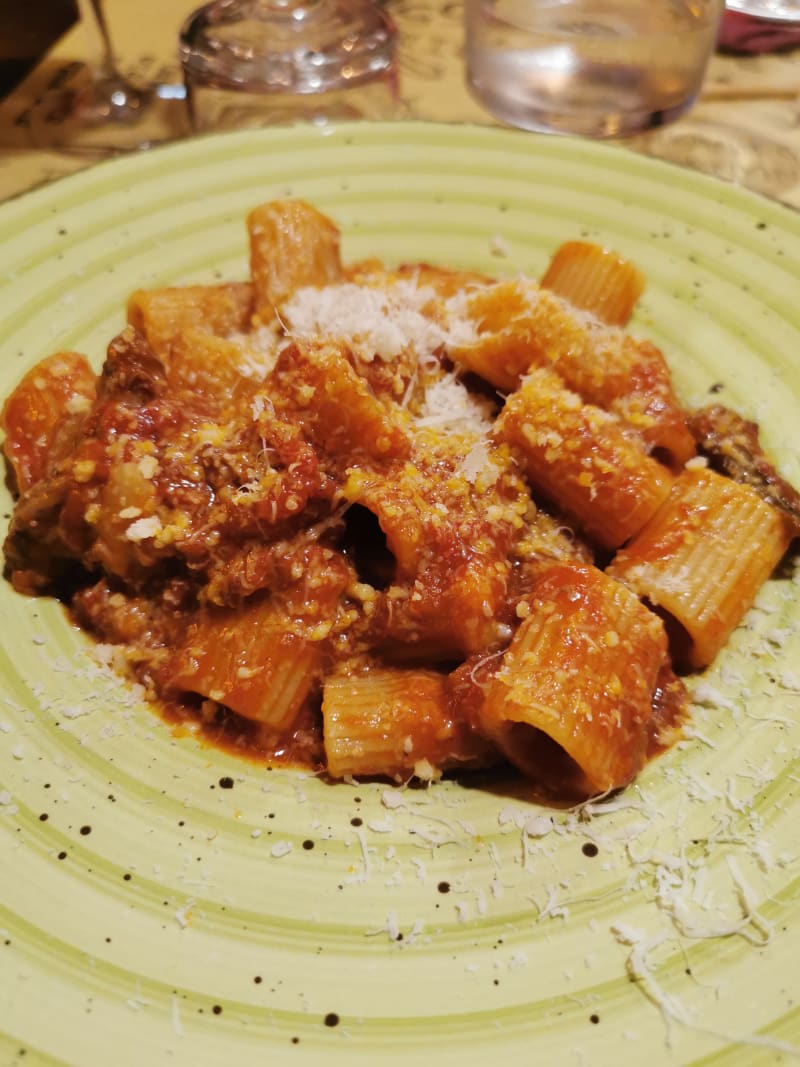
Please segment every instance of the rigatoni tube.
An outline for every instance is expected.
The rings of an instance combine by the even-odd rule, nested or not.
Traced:
[[[602,409],[583,403],[578,395],[566,389],[554,372],[537,368],[508,399],[494,429],[495,437],[516,449],[531,485],[548,497],[594,541],[605,548],[615,548],[637,533],[669,495],[672,478],[670,472],[627,436],[618,420]]]
[[[523,619],[488,690],[479,715],[481,726],[509,759],[543,786],[585,795],[625,786],[645,762],[656,680],[667,653],[667,637],[662,623],[631,591],[590,565],[559,563],[544,566],[530,593],[519,604]]]
[[[447,677],[425,669],[375,668],[356,675],[335,675],[326,679],[323,692],[324,741],[329,773],[335,778],[350,776],[386,776],[399,780],[415,776],[428,780],[439,777],[443,770],[462,766],[480,766],[493,761],[497,752],[492,745],[473,730],[472,724],[452,714]]]
[[[687,470],[676,481],[669,499],[634,540],[617,554],[607,571],[677,621],[689,637],[689,646],[685,653],[689,665],[698,669],[710,664],[753,602],[758,591],[788,548],[791,537],[788,523],[781,512],[764,501],[754,489],[706,469]],[[674,653],[680,658],[682,650],[675,648]]]

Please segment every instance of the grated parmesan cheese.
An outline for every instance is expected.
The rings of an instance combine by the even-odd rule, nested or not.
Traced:
[[[793,692],[800,692],[800,675],[791,670],[787,669],[782,672],[779,679],[780,685],[783,689]]]
[[[714,708],[723,708],[727,710],[733,710],[735,707],[734,703],[723,695],[717,688],[707,681],[700,681],[694,688],[692,692],[692,702],[703,707]]]
[[[138,519],[129,525],[125,532],[126,539],[133,542],[137,542],[154,537],[162,530],[162,524],[157,515],[147,517]]]
[[[282,338],[279,329],[279,324],[275,322],[267,326],[262,326],[246,334],[232,334],[227,338],[239,347],[241,355],[236,369],[243,377],[262,382],[274,367],[281,345]]]
[[[437,298],[432,287],[418,285],[413,281],[399,281],[383,289],[373,289],[350,283],[297,290],[281,312],[285,327],[290,336],[302,339],[337,339],[346,342],[357,357],[368,363],[377,357],[386,362],[411,349],[422,360],[429,358],[445,344],[465,343],[472,333],[471,328],[455,317],[446,329],[422,313],[424,308]]]
[[[426,390],[420,414],[414,421],[418,428],[435,428],[439,434],[469,434],[484,438],[492,427],[493,404],[486,399],[470,393],[456,375],[451,373],[433,382]],[[488,450],[484,462],[488,461]]]

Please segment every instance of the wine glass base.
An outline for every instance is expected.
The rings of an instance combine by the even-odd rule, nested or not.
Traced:
[[[94,156],[104,156],[147,148],[155,144],[185,135],[188,128],[182,91],[161,96],[158,86],[141,90],[120,76],[92,78],[87,68],[81,68],[69,82],[45,93],[30,110],[27,123],[31,140],[36,148]]]
[[[121,77],[109,77],[90,82],[85,92],[75,92],[71,115],[77,123],[88,126],[110,123],[128,125],[134,125],[141,121],[154,96],[152,90],[140,91]]]

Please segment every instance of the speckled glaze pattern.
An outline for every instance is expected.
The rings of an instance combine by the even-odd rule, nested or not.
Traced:
[[[694,720],[686,740],[653,764],[626,793],[574,812],[533,805],[518,779],[482,778],[403,790],[372,782],[333,785],[295,772],[267,771],[175,733],[102,663],[53,601],[24,599],[0,585],[0,1063],[104,1065],[397,1064],[422,1057],[436,1064],[623,1064],[674,1065],[790,1064],[800,1043],[797,966],[800,943],[800,724],[800,587],[791,558],[770,583],[711,671],[694,679]],[[3,259],[0,265],[0,391],[4,396],[33,362],[59,348],[85,351],[99,367],[106,344],[123,322],[125,297],[134,287],[246,277],[245,211],[264,199],[295,194],[312,201],[340,225],[347,259],[370,255],[537,276],[560,241],[578,236],[606,243],[641,266],[649,282],[632,327],[662,345],[687,404],[715,398],[760,421],[766,443],[784,474],[800,484],[800,307],[800,216],[752,194],[617,148],[485,128],[406,123],[244,133],[200,139],[99,165],[0,207]]]

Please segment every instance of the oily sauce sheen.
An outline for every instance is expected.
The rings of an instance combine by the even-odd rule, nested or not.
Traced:
[[[725,415],[694,420],[698,435],[715,453],[702,457],[660,351],[622,329],[642,282],[629,265],[575,242],[564,246],[549,289],[526,278],[503,282],[422,264],[389,270],[377,261],[342,265],[336,225],[302,201],[278,201],[256,207],[247,220],[252,276],[245,282],[136,292],[128,304],[128,327],[111,341],[99,375],[78,352],[57,352],[30,370],[4,404],[5,451],[17,497],[4,549],[8,575],[18,593],[61,597],[76,623],[103,644],[103,659],[139,684],[171,728],[264,765],[300,766],[335,779],[362,777],[431,781],[442,774],[515,768],[530,778],[531,790],[555,797],[593,795],[622,787],[679,735],[689,698],[678,674],[726,637],[758,589],[755,579],[702,634],[678,595],[664,608],[657,584],[675,591],[669,556],[708,542],[725,573],[724,539],[706,526],[722,484],[727,530],[745,513],[760,562],[747,572],[766,578],[794,535],[785,504],[791,494],[747,432],[748,477],[737,479],[738,449],[725,447]],[[580,308],[559,291],[581,262]],[[647,531],[665,514],[663,560],[647,542]],[[603,261],[603,303],[591,295],[597,257]],[[717,453],[725,459],[723,475],[706,469]]]

